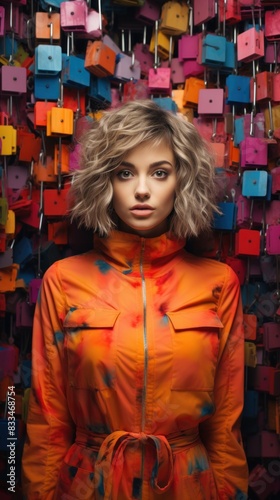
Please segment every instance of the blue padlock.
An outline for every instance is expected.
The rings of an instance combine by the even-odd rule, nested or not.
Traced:
[[[258,391],[252,390],[245,390],[244,397],[244,403],[243,412],[242,414],[243,418],[255,418],[258,416],[259,408],[259,395]]]
[[[35,75],[55,75],[59,73],[62,69],[62,48],[57,45],[49,45],[39,44],[35,49]]]
[[[238,75],[230,75],[226,77],[227,98],[226,100],[227,104],[233,104],[237,103],[244,104],[250,103],[250,84],[251,78],[246,76]]]
[[[169,97],[161,97],[157,98],[154,98],[153,101],[160,107],[166,110],[170,111],[175,114],[178,110],[177,104]]]
[[[10,36],[7,35],[3,37],[0,37],[0,54],[4,56],[6,58],[13,57],[13,55],[17,52],[19,44],[18,41]]]
[[[226,38],[218,35],[207,34],[202,42],[202,64],[204,64],[211,67],[215,67],[224,66],[226,59]]]
[[[272,197],[272,177],[271,173],[268,172],[267,185],[267,193],[265,198],[267,201],[271,201]]]
[[[25,237],[20,238],[15,244],[13,248],[13,257],[14,263],[18,264],[22,267],[23,266],[32,259],[33,255],[31,240],[27,237],[23,236]]]
[[[111,88],[110,79],[106,77],[102,78],[99,78],[93,75],[91,75],[90,80],[90,86],[88,91],[88,95],[93,101],[97,102],[106,106],[110,105],[112,101],[111,92]]]
[[[242,195],[248,197],[264,197],[267,195],[268,181],[268,175],[267,171],[261,170],[247,170],[243,172],[242,185]]]
[[[218,202],[218,207],[221,212],[221,214],[219,214],[215,213],[213,223],[213,229],[218,230],[231,230],[235,228],[236,222],[237,208],[235,203],[231,202],[220,202],[219,204]]]
[[[90,72],[84,67],[85,59],[77,56],[62,54],[62,70],[61,74],[62,80],[63,85],[74,87],[82,88],[90,86]]]
[[[40,76],[36,75],[38,76],[34,76],[34,95],[35,99],[51,100],[58,100],[60,96],[60,80],[59,75],[49,76]]]
[[[244,130],[244,116],[237,118],[234,121],[234,146],[237,147],[239,146],[240,142],[244,140],[245,139]]]
[[[221,71],[225,72],[226,71],[230,71],[230,72],[235,68],[236,64],[236,59],[235,46],[234,42],[226,41],[226,51],[225,62],[223,66],[221,67]]]

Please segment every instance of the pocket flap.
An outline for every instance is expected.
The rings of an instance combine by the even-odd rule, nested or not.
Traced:
[[[119,311],[111,309],[103,309],[77,308],[69,311],[64,319],[63,326],[67,328],[112,328],[114,325],[116,320],[120,313]]]
[[[174,312],[168,312],[166,313],[170,320],[175,330],[183,330],[197,328],[203,328],[207,327],[218,328],[223,328],[223,325],[219,317],[216,312],[212,310],[190,311],[186,310]]]

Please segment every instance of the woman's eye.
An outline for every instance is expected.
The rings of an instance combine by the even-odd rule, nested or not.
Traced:
[[[154,172],[154,175],[158,178],[166,178],[168,174],[167,173],[167,172],[162,170],[158,170]]]
[[[131,174],[132,175],[130,171],[126,170],[122,170],[117,173],[117,176],[121,179],[126,179],[130,178]]]

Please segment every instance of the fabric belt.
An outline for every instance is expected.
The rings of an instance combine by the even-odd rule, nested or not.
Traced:
[[[167,491],[173,479],[173,455],[196,445],[200,442],[198,427],[178,434],[171,434],[166,436],[122,431],[115,431],[110,434],[97,434],[87,431],[81,429],[77,429],[76,436],[76,444],[91,448],[98,452],[94,471],[95,479],[95,484],[98,484],[98,490],[100,497],[106,500],[117,500],[119,487],[122,476],[124,457],[124,453],[127,446],[151,445],[154,449],[156,458],[151,477],[151,487],[157,493],[163,493]]]

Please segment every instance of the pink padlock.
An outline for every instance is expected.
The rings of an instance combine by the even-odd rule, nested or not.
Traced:
[[[279,194],[280,192],[280,166],[278,167],[276,167],[271,170],[272,182],[272,194]]]
[[[0,36],[4,36],[5,30],[5,8],[2,6],[0,6]]]
[[[27,165],[10,165],[8,169],[7,170],[7,184],[9,188],[17,190],[22,189],[26,184],[29,174],[29,170]]]
[[[29,327],[29,328],[33,326],[33,321],[34,307],[29,304],[25,301],[18,301],[16,304],[16,327],[19,328],[24,328]]]
[[[265,118],[264,113],[259,112],[261,113],[256,113],[256,114],[253,118],[253,137],[262,138],[264,138],[265,132]],[[244,134],[245,138],[250,136],[251,124],[251,114],[244,114],[243,121]]]
[[[153,67],[154,61],[154,56],[149,50],[149,46],[146,44],[140,43],[136,43],[133,49],[135,56],[135,58],[139,61],[141,69],[141,75],[146,76],[148,76],[149,70]]]
[[[267,226],[268,225],[275,225],[280,224],[280,200],[272,200],[266,207],[265,217]]]
[[[192,59],[183,61],[183,72],[185,77],[187,78],[191,76],[199,76],[203,74],[205,69],[205,67],[201,64],[200,64],[195,60]]]
[[[192,35],[192,36],[187,34],[186,35],[182,35],[178,40],[178,57],[181,62],[188,59],[192,59],[196,60],[198,56],[199,44],[199,40],[201,36],[200,34]]]
[[[42,280],[41,278],[35,278],[31,280],[29,284],[29,302],[32,304],[36,304],[40,288]]]
[[[185,77],[183,69],[183,65],[179,60],[178,58],[172,58],[170,68],[171,66],[171,80],[173,84],[173,85],[177,85],[185,83]]]
[[[266,234],[266,250],[267,254],[272,255],[280,255],[280,225],[271,225],[267,227]]]
[[[194,0],[193,4],[194,26],[199,25],[206,22],[215,17],[215,0]]]
[[[88,9],[86,1],[82,0],[74,0],[70,1],[60,2],[60,18],[61,26],[62,30],[67,31],[72,31],[76,32],[80,31],[85,32],[86,28],[86,20]]]
[[[22,94],[27,92],[27,72],[26,68],[22,67],[5,65],[1,67],[1,89],[3,93],[7,93],[16,95],[18,94]]]
[[[264,346],[267,351],[269,351],[275,349],[280,349],[280,324],[275,322],[267,322],[263,324],[263,330],[264,328],[263,336]]]
[[[240,143],[241,157],[241,166],[243,167],[259,165],[262,166],[266,166],[268,157],[268,147],[267,142],[261,139],[254,137],[247,137]]]
[[[278,50],[277,51],[277,46],[276,42],[272,43],[267,43],[265,49],[265,54],[264,59],[265,63],[270,64],[275,64],[280,62],[280,54]]]
[[[221,87],[217,89],[200,89],[199,91],[198,110],[198,114],[215,115],[223,114],[224,108],[224,91]]]
[[[267,40],[271,42],[272,41],[278,41],[280,38],[280,9],[276,9],[272,10],[266,10],[265,13],[264,34]]]
[[[160,12],[161,12],[159,4],[152,0],[146,0],[144,4],[136,11],[135,18],[140,21],[146,23],[144,24],[149,24],[153,25],[159,18],[160,20]]]
[[[102,21],[100,18],[100,14],[96,11],[93,9],[89,9],[88,13],[86,17],[85,32],[87,37],[93,38],[96,39],[100,38],[102,35]]]
[[[161,67],[157,68],[153,68],[149,70],[148,79],[148,85],[152,93],[155,92],[160,92],[171,95],[170,94],[172,89],[171,82],[171,68],[168,68]]]
[[[249,62],[257,59],[264,56],[264,32],[261,30],[257,31],[255,27],[252,27],[237,36],[237,61]]]

